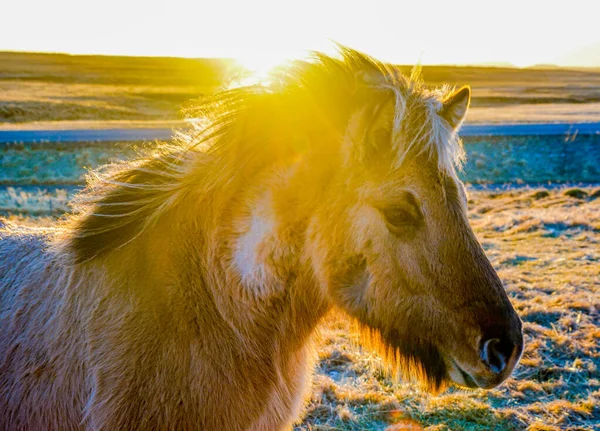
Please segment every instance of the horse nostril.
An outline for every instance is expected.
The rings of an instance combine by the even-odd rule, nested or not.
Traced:
[[[506,340],[503,342],[497,338],[486,340],[482,345],[480,353],[480,357],[483,362],[490,370],[496,374],[500,374],[505,368],[514,350],[514,346],[510,341]]]

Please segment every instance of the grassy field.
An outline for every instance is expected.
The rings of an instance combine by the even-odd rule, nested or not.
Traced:
[[[377,356],[361,348],[346,319],[335,313],[327,318],[321,329],[313,393],[302,421],[295,430],[386,430],[390,431],[411,430],[449,431],[472,430],[522,430],[539,431],[600,430],[600,188],[536,190],[529,189],[505,192],[470,191],[470,220],[479,239],[506,286],[512,301],[524,322],[525,351],[513,377],[496,389],[471,391],[452,389],[439,396],[430,396],[411,384],[392,381],[386,375]],[[52,223],[53,218],[12,216],[14,222],[44,226]]]
[[[15,128],[57,128],[131,127],[131,122],[137,124],[163,126],[182,119],[181,109],[189,100],[213,91],[225,81],[242,74],[240,67],[232,60],[97,56],[75,56],[52,54],[0,53],[0,129]],[[447,83],[458,85],[470,84],[473,88],[473,107],[468,119],[470,123],[580,121],[600,121],[600,70],[524,69],[473,67],[427,66],[423,68],[424,80],[433,85]],[[405,72],[410,74],[410,68],[405,66]]]
[[[128,57],[90,56],[75,56],[55,54],[0,53],[0,124],[18,124],[34,122],[124,122],[137,121],[165,123],[165,121],[181,119],[180,109],[187,101],[212,91],[220,85],[226,77],[236,73],[234,62],[226,60]]]
[[[499,388],[489,391],[454,390],[433,398],[409,384],[395,384],[378,371],[379,358],[358,348],[345,320],[333,316],[324,329],[314,394],[304,422],[298,430],[359,430],[378,429],[399,430],[599,430],[600,424],[600,189],[572,191],[529,190],[503,193],[470,192],[470,218],[478,237],[503,281],[516,308],[524,322],[525,352],[514,376]]]

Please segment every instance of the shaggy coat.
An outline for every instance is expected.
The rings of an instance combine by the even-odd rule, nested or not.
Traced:
[[[493,387],[509,376],[522,351],[521,325],[497,277],[466,221],[465,192],[455,173],[463,155],[456,132],[466,113],[471,90],[429,89],[416,78],[405,78],[398,69],[343,47],[341,60],[317,53],[312,61],[299,62],[273,73],[269,82],[226,90],[203,100],[195,112],[196,128],[140,159],[110,165],[90,174],[88,185],[74,203],[74,212],[51,230],[0,226],[0,430],[285,430],[299,417],[311,383],[313,333],[324,315],[335,306],[354,318],[394,369],[417,379],[434,392],[453,382],[468,387]]]

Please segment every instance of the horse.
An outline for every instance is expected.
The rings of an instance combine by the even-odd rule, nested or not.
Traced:
[[[498,277],[468,223],[466,190],[457,176],[465,156],[458,132],[470,105],[471,88],[428,87],[418,73],[406,77],[398,67],[342,46],[337,56],[317,53],[274,70],[265,81],[225,88],[196,102],[193,127],[132,160],[114,162],[91,172],[69,215],[45,229],[19,227],[7,222],[0,231],[0,429],[30,430],[289,430],[300,415],[310,391],[316,329],[330,310],[340,310],[356,322],[368,343],[377,348],[391,369],[435,394],[451,385],[472,388],[492,388],[509,378],[523,351],[522,325]]]

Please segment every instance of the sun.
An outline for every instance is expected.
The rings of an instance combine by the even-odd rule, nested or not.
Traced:
[[[247,53],[241,53],[235,56],[234,60],[254,77],[260,80],[266,79],[274,68],[284,65],[295,60],[310,58],[311,52],[318,51],[334,56],[338,55],[335,44],[332,42],[328,43],[323,43],[316,47],[307,48],[290,46],[271,46],[266,50],[257,49]]]
[[[298,57],[291,53],[269,52],[253,52],[255,53],[242,54],[235,57],[235,60],[243,67],[254,74],[261,76],[266,75],[274,68],[284,64]]]

